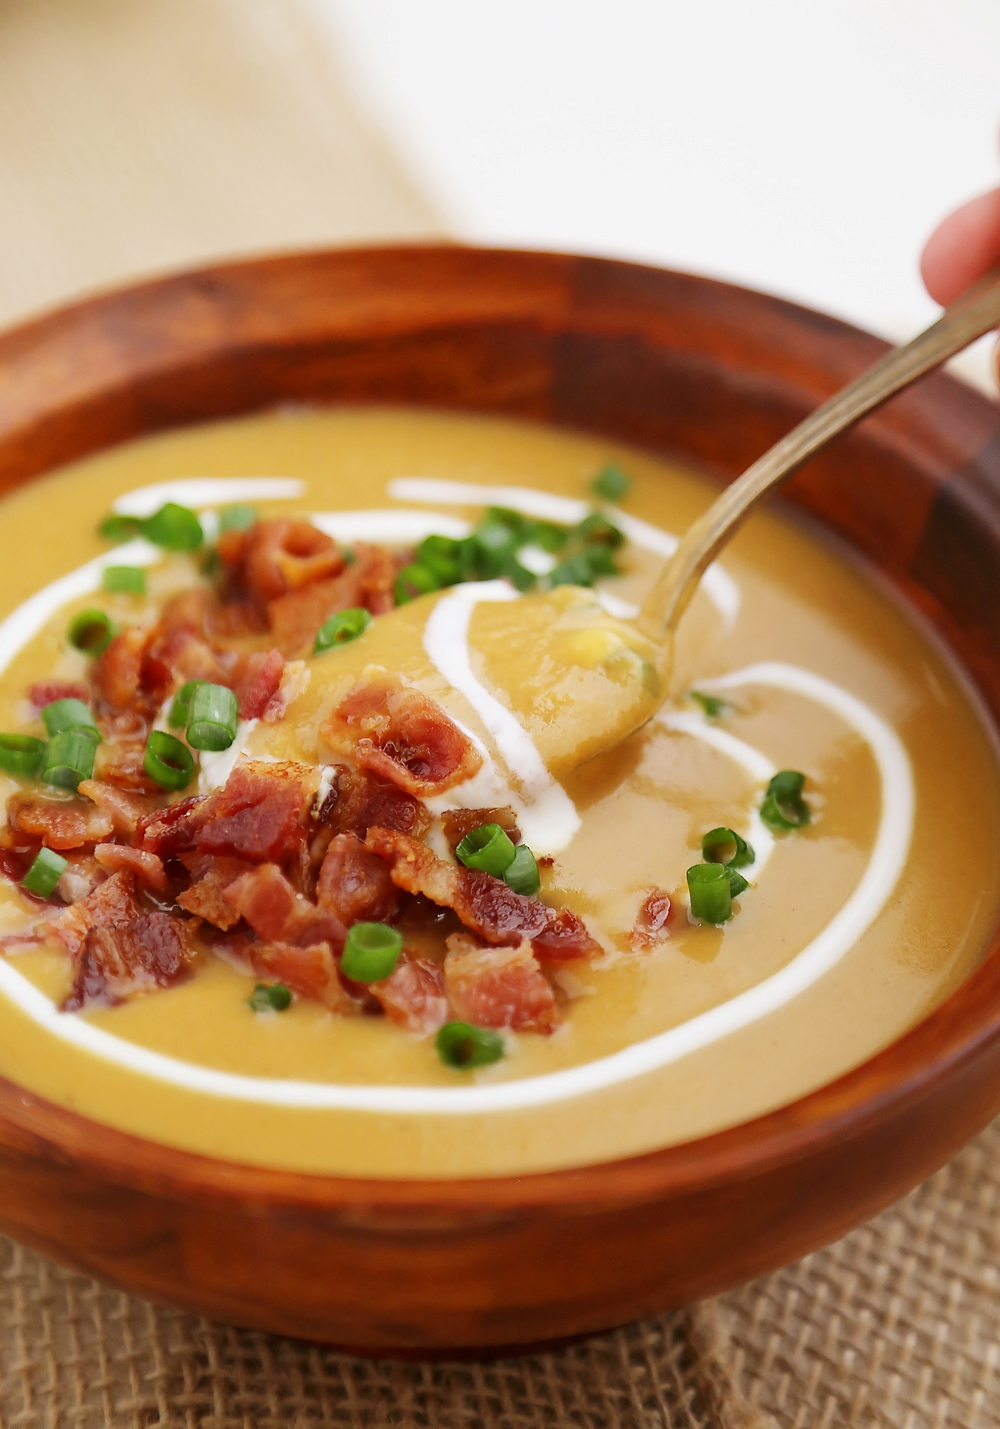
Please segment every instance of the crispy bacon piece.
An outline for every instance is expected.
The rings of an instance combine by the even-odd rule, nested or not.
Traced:
[[[554,992],[527,942],[515,947],[485,947],[466,934],[451,934],[447,940],[448,951],[444,965],[444,982],[453,1015],[458,1019],[479,1026],[550,1033],[559,1022]]]
[[[134,839],[137,846],[165,858],[195,849],[198,831],[210,811],[211,799],[204,797],[192,796],[139,818]]]
[[[169,881],[162,860],[155,854],[128,846],[114,843],[103,843],[94,848],[94,858],[101,868],[110,873],[131,871],[139,881],[158,891],[167,891]]]
[[[420,1036],[432,1036],[448,1019],[448,1002],[445,993],[442,969],[437,963],[417,957],[405,950],[393,973],[386,980],[368,985],[370,992],[389,1018],[399,1025]]]
[[[397,559],[386,548],[358,543],[354,549],[355,561],[331,578],[319,580],[269,600],[267,608],[270,627],[277,645],[286,655],[302,654],[310,647],[319,628],[330,615],[344,609],[362,607],[374,614],[382,614],[394,607],[393,587],[398,567]]]
[[[129,626],[114,638],[94,663],[91,673],[91,681],[98,695],[112,707],[122,710],[145,707],[146,703],[141,686],[143,661],[151,633],[138,626]]]
[[[73,698],[89,704],[91,690],[86,684],[75,682],[48,682],[32,684],[29,691],[29,700],[36,710],[40,710],[50,703],[57,700]]]
[[[102,743],[98,748],[95,764],[95,774],[100,781],[132,793],[149,795],[161,793],[161,787],[145,773],[145,734],[140,740],[119,739],[113,743]]]
[[[208,855],[186,854],[181,856],[182,862],[195,879],[191,886],[177,897],[178,905],[222,930],[227,930],[238,922],[240,916],[232,904],[224,896],[225,889],[245,874],[253,871],[256,866],[242,860]]]
[[[430,816],[424,804],[392,782],[360,770],[352,770],[342,765],[337,767],[331,790],[318,815],[318,823],[337,832],[351,832],[363,839],[369,828],[375,825],[419,838],[430,826]]]
[[[346,931],[334,914],[320,909],[296,891],[275,863],[266,863],[237,878],[223,890],[223,896],[261,939],[306,947],[316,943],[327,942],[339,949],[343,947]]]
[[[440,817],[445,838],[453,852],[464,837],[469,833],[486,824],[496,824],[503,828],[515,845],[521,842],[521,835],[514,810],[508,806],[471,809],[463,808],[444,811]]]
[[[87,896],[49,919],[48,926],[75,957],[82,952],[87,933],[94,926],[116,928],[137,920],[143,912],[135,896],[134,881],[130,873],[120,872],[109,877]]]
[[[273,941],[248,944],[247,951],[252,967],[258,976],[280,982],[301,997],[321,1002],[336,1012],[351,1012],[355,1010],[339,978],[335,960],[329,944],[322,942],[303,947]]]
[[[165,631],[158,630],[151,640],[142,662],[142,681],[154,704],[159,704],[173,691],[189,681],[197,680],[226,685],[229,681],[229,666],[212,648],[203,636],[188,628],[183,627]]]
[[[237,697],[240,718],[246,720],[258,719],[262,716],[281,685],[284,663],[281,652],[275,649],[264,652],[253,652],[243,658],[237,665],[233,673],[232,687]]]
[[[106,879],[107,874],[92,854],[76,852],[68,854],[67,865],[60,877],[56,887],[57,896],[66,904],[71,904],[90,895]]]
[[[23,790],[14,793],[7,799],[7,816],[9,824],[21,833],[38,839],[54,850],[66,850],[105,840],[113,833],[113,822],[110,814],[89,802],[47,799]]]
[[[516,946],[527,938],[540,956],[556,960],[583,957],[599,953],[601,949],[576,916],[567,910],[555,911],[536,898],[517,894],[502,881],[484,872],[457,867],[441,860],[427,846],[402,834],[375,827],[366,835],[365,846],[389,862],[392,882],[409,893],[421,894],[438,905],[452,908],[462,922],[487,943]]]
[[[441,793],[475,775],[482,766],[482,758],[470,740],[441,707],[418,690],[406,687],[382,672],[360,681],[322,722],[321,735],[330,748],[353,757],[358,766],[391,780],[412,794],[423,798]]]
[[[346,928],[358,921],[387,922],[394,918],[398,910],[399,894],[391,879],[385,861],[367,850],[361,840],[351,833],[341,833],[332,839],[322,865],[316,889],[318,906],[325,912],[332,913]]]
[[[290,762],[263,762],[241,761],[236,764],[223,790],[213,796],[195,837],[199,851],[223,854],[260,863],[282,861],[295,856],[305,836],[302,818],[315,792],[318,776],[314,769]]]
[[[63,1011],[76,1011],[94,1003],[112,1005],[135,993],[170,986],[185,975],[191,954],[188,926],[162,912],[155,911],[120,926],[94,925],[88,930],[74,986],[63,1007]]]
[[[661,888],[652,888],[639,910],[630,937],[632,946],[638,949],[652,946],[669,936],[669,922],[671,911],[671,899]]]
[[[78,788],[78,793],[91,801],[111,818],[113,830],[116,835],[131,837],[135,832],[140,819],[152,813],[149,800],[137,794],[128,792],[101,780],[91,779],[82,781]]]

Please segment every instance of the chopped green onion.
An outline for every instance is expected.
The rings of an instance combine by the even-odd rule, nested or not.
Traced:
[[[0,766],[5,772],[23,777],[34,777],[39,773],[44,760],[46,747],[45,742],[32,736],[20,734],[0,734]]]
[[[476,1027],[461,1021],[454,1021],[444,1024],[438,1031],[435,1041],[438,1054],[445,1066],[455,1070],[468,1070],[495,1062],[504,1055],[504,1043],[501,1034],[493,1029]]]
[[[73,698],[67,698],[51,702],[41,710],[40,715],[50,737],[68,731],[83,733],[95,744],[101,742],[101,736],[90,709],[83,701]]]
[[[540,888],[540,878],[537,863],[531,850],[524,843],[515,847],[514,858],[502,875],[504,880],[516,893],[528,896],[536,895]]]
[[[70,729],[55,734],[47,745],[42,767],[42,777],[45,782],[75,791],[81,781],[92,778],[96,752],[96,742],[85,729]]]
[[[212,546],[207,548],[204,556],[201,561],[201,571],[203,575],[211,579],[221,572],[222,563],[216,546]]]
[[[168,722],[172,728],[186,727],[190,718],[190,703],[195,691],[205,682],[197,680],[192,680],[183,685],[177,692],[172,703],[168,717]]]
[[[417,564],[431,571],[442,588],[457,583],[462,577],[461,544],[458,540],[441,535],[433,534],[425,538],[417,548]]]
[[[589,557],[585,552],[578,552],[559,563],[547,576],[546,583],[550,588],[568,584],[587,586],[593,584],[594,574]]]
[[[515,846],[501,825],[489,822],[472,830],[460,841],[456,849],[456,856],[464,866],[501,877],[515,860]]]
[[[289,989],[281,984],[270,985],[258,982],[255,987],[252,995],[248,1000],[248,1006],[256,1013],[271,1011],[283,1012],[291,1005],[292,995]]]
[[[190,698],[186,737],[189,745],[197,750],[218,751],[229,748],[235,740],[238,726],[238,703],[235,693],[226,686],[203,682],[197,685]]]
[[[204,535],[200,522],[194,512],[176,503],[168,502],[153,515],[141,523],[141,534],[152,543],[171,550],[195,550],[203,543]]]
[[[371,922],[354,923],[348,931],[341,963],[341,969],[345,977],[354,981],[367,983],[381,981],[390,976],[395,969],[403,947],[403,936],[397,930],[383,923]]]
[[[490,505],[487,509],[482,525],[502,526],[507,528],[518,541],[522,543],[530,539],[530,532],[533,524],[531,520],[513,509]]]
[[[615,561],[612,547],[602,542],[593,542],[586,545],[583,553],[588,561],[592,580],[601,576],[610,576],[620,574],[620,570]]]
[[[513,584],[516,589],[523,593],[534,588],[537,584],[538,580],[537,576],[520,563],[513,555],[504,564],[501,572],[502,576]]]
[[[576,534],[586,543],[601,543],[616,549],[622,546],[625,540],[624,533],[600,512],[592,512],[576,527]]]
[[[745,840],[731,829],[721,827],[712,830],[705,835],[702,841],[702,856],[708,862],[721,863],[732,868],[739,868],[752,864],[755,860],[754,850]]]
[[[371,615],[367,609],[358,607],[341,611],[330,617],[321,627],[314,642],[313,655],[320,654],[336,646],[345,644],[359,637],[370,623]]]
[[[688,692],[688,697],[700,706],[707,717],[711,719],[718,718],[726,713],[730,707],[726,702],[713,696],[692,690]]]
[[[686,874],[690,898],[690,907],[692,915],[704,922],[717,925],[728,921],[732,915],[732,898],[729,871],[724,865],[713,863],[703,863],[689,868]]]
[[[111,514],[101,522],[98,529],[100,534],[104,539],[119,543],[133,539],[141,534],[143,524],[140,518],[115,514]]]
[[[515,553],[520,543],[519,534],[504,522],[488,518],[474,531],[474,538],[477,544],[478,565],[482,578],[493,579],[502,575],[506,564],[514,559]]]
[[[114,593],[129,593],[142,595],[146,593],[146,573],[143,567],[109,566],[104,568],[102,580],[104,590]]]
[[[781,831],[804,827],[810,822],[810,809],[802,797],[805,776],[800,772],[792,770],[784,770],[778,772],[770,781],[760,810],[761,818],[772,830]]]
[[[44,846],[39,852],[22,880],[22,886],[26,891],[42,898],[49,898],[54,891],[62,874],[68,865],[68,860]]]
[[[569,538],[569,529],[552,522],[542,521],[532,521],[525,532],[523,544],[534,544],[553,555],[564,548]]]
[[[731,898],[736,898],[750,886],[747,880],[734,868],[730,865],[724,865],[724,867],[729,879]]]
[[[631,480],[625,471],[615,463],[607,463],[592,482],[592,492],[601,499],[609,501],[619,501],[627,495],[631,487]]]
[[[76,649],[92,657],[100,655],[110,643],[115,633],[114,625],[106,613],[95,608],[78,613],[71,622],[67,632],[69,641]]]
[[[259,511],[251,505],[242,503],[237,503],[222,507],[218,514],[218,530],[221,532],[229,530],[247,530],[257,523],[259,519]]]
[[[345,565],[349,566],[355,564],[357,558],[355,552],[349,548],[344,548],[342,551],[342,556]]]
[[[395,579],[394,592],[397,606],[408,602],[423,594],[433,592],[440,588],[437,576],[427,567],[418,563],[411,563],[402,568]]]
[[[153,730],[147,740],[144,758],[144,768],[147,775],[164,788],[173,791],[184,789],[190,782],[195,770],[194,758],[187,746],[173,736],[163,731]]]

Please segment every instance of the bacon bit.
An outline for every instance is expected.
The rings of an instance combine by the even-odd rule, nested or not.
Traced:
[[[85,803],[46,799],[22,790],[14,793],[7,800],[7,815],[9,824],[20,832],[39,839],[54,850],[72,849],[107,839],[113,831],[113,823],[110,815],[89,802]]]
[[[310,652],[318,630],[330,615],[358,603],[353,597],[356,585],[352,567],[342,575],[330,580],[320,581],[270,602],[267,607],[269,626],[277,646],[287,657],[302,655]]]
[[[245,874],[253,871],[255,866],[242,860],[204,855],[182,855],[182,862],[197,879],[192,886],[177,897],[178,905],[222,930],[227,930],[238,922],[240,915],[224,896],[225,889]]]
[[[308,688],[312,674],[304,660],[289,661],[285,666],[279,688],[269,701],[261,717],[265,723],[271,724],[279,722],[284,716],[289,705]]]
[[[124,740],[111,744],[102,743],[98,747],[95,765],[95,773],[100,781],[133,793],[146,795],[161,794],[163,790],[145,773],[145,737],[141,742]]]
[[[236,765],[223,790],[212,797],[212,803],[197,834],[198,851],[217,853],[261,863],[294,857],[305,833],[301,820],[315,792],[318,776],[316,771],[304,765],[288,762],[275,763],[240,761]]]
[[[351,832],[363,839],[369,828],[375,825],[418,838],[430,827],[430,816],[425,805],[392,782],[359,770],[352,770],[345,766],[335,766],[336,771],[331,790],[318,815],[319,823],[338,832]]]
[[[91,893],[50,919],[47,926],[65,945],[70,953],[76,956],[82,952],[86,936],[91,927],[121,927],[140,918],[142,910],[135,897],[134,881],[130,873],[120,871],[108,878]]]
[[[261,939],[304,946],[327,941],[340,949],[346,937],[346,931],[336,916],[319,908],[297,893],[276,864],[266,863],[235,880],[223,890],[223,896]]]
[[[112,1005],[135,993],[173,985],[185,975],[192,953],[188,926],[162,912],[156,911],[119,926],[94,925],[88,931],[74,986],[63,1007],[63,1011],[77,1011],[94,1003]]]
[[[253,969],[258,976],[278,981],[300,996],[323,1003],[336,1012],[350,1012],[354,1009],[339,979],[335,960],[329,944],[324,941],[304,948],[280,942],[258,942],[248,945],[247,950]]]
[[[105,741],[112,742],[145,740],[149,727],[149,721],[138,711],[131,710],[127,711],[105,712],[97,716],[97,722]]]
[[[476,1026],[549,1033],[558,1025],[559,1018],[554,994],[527,942],[516,947],[486,948],[466,934],[451,934],[447,940],[448,951],[444,965],[444,982],[453,1015]]]
[[[101,867],[110,873],[130,871],[142,882],[150,887],[162,892],[168,889],[168,879],[162,861],[157,855],[121,844],[107,843],[97,845],[94,850],[94,858]]]
[[[211,802],[209,798],[193,796],[140,817],[135,834],[135,843],[139,847],[164,857],[182,853],[195,849],[198,831],[209,814]]]
[[[434,1034],[448,1019],[448,1005],[441,966],[436,963],[404,951],[393,973],[386,979],[369,985],[370,992],[391,1020],[411,1032],[424,1037]]]
[[[127,792],[101,780],[82,780],[77,792],[94,803],[103,812],[111,818],[114,834],[131,837],[135,832],[140,819],[153,813],[149,801],[139,795]]]
[[[91,674],[91,681],[98,695],[116,709],[146,708],[141,688],[143,660],[151,633],[138,626],[129,626],[113,639],[94,663]]]
[[[632,946],[637,949],[652,946],[669,936],[669,922],[671,910],[671,899],[661,888],[653,888],[640,908],[630,935]]]
[[[441,860],[425,845],[402,834],[375,827],[366,835],[365,846],[389,862],[392,881],[406,892],[423,895],[438,905],[452,908],[462,922],[486,942],[516,946],[526,939],[532,942],[539,956],[560,960],[597,954],[602,950],[577,917],[567,910],[557,912],[533,897],[516,894],[501,880],[481,871],[456,867]]]
[[[217,543],[218,554],[227,567],[230,582],[244,589],[262,605],[295,590],[337,574],[344,565],[343,556],[331,538],[305,520],[272,519],[258,522],[246,532],[224,534]]]
[[[206,632],[211,639],[219,642],[236,641],[265,634],[270,628],[266,610],[251,600],[240,598],[213,606],[206,616]],[[240,533],[223,533],[227,536]]]
[[[169,693],[190,681],[197,680],[226,685],[229,680],[229,667],[212,648],[202,636],[185,627],[154,635],[142,663],[142,677],[144,689],[149,691],[154,703],[160,703]]]
[[[195,586],[181,591],[169,599],[163,606],[157,628],[162,635],[167,635],[184,630],[200,635],[204,635],[207,613],[213,602],[211,591],[201,586]]]
[[[68,855],[67,865],[60,877],[55,890],[61,900],[68,905],[87,897],[106,879],[107,875],[94,856],[89,854],[72,853]]]
[[[86,684],[71,682],[49,682],[32,684],[29,691],[29,700],[36,710],[40,710],[50,703],[59,700],[72,698],[86,703],[90,702],[90,690]]]
[[[11,883],[20,884],[32,861],[37,851],[37,845],[33,845],[30,850],[19,853],[12,849],[4,847],[0,848],[0,873]],[[39,902],[45,902],[32,895],[25,892],[25,896]],[[5,830],[0,830],[0,834],[8,832]]]
[[[380,671],[360,681],[322,723],[320,734],[330,748],[353,757],[358,766],[388,778],[419,798],[439,794],[475,775],[482,766],[482,758],[470,740],[439,705],[418,690],[406,687]]]
[[[394,608],[394,582],[399,569],[405,564],[405,559],[398,558],[386,548],[358,542],[354,547],[355,561],[351,568],[357,582],[357,599],[349,603],[367,608],[373,615],[386,613]]]
[[[321,869],[317,886],[317,903],[322,910],[332,914],[347,927],[358,921],[389,922],[398,911],[399,895],[392,881],[384,860],[367,850],[361,840],[351,833],[337,834],[331,842]]]
[[[485,824],[496,824],[503,828],[515,845],[520,843],[522,837],[517,824],[515,811],[508,806],[473,809],[463,808],[445,811],[440,815],[442,827],[445,838],[453,853],[464,836]]]
[[[262,716],[281,685],[284,661],[280,651],[273,649],[265,653],[255,652],[244,657],[237,665],[233,673],[231,686],[237,697],[240,718],[246,720],[258,719]]]

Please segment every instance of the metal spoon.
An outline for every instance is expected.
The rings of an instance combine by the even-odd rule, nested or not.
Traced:
[[[638,629],[664,649],[664,667],[670,668],[669,643],[673,632],[690,601],[705,570],[746,519],[756,503],[790,477],[830,441],[900,391],[967,347],[974,340],[1000,325],[1000,272],[999,268],[986,275],[946,308],[937,322],[902,347],[892,350],[798,425],[755,462],[719,496],[706,513],[691,525],[659,576],[637,619]]]

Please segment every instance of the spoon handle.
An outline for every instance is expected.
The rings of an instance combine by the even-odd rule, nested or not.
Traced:
[[[691,525],[662,571],[639,616],[638,624],[645,634],[658,641],[667,639],[690,601],[706,568],[742,523],[756,501],[790,477],[832,439],[906,387],[1000,324],[1000,272],[999,268],[986,275],[950,305],[933,325],[903,346],[889,352],[846,387],[812,413],[757,460],[719,496],[706,513]]]

